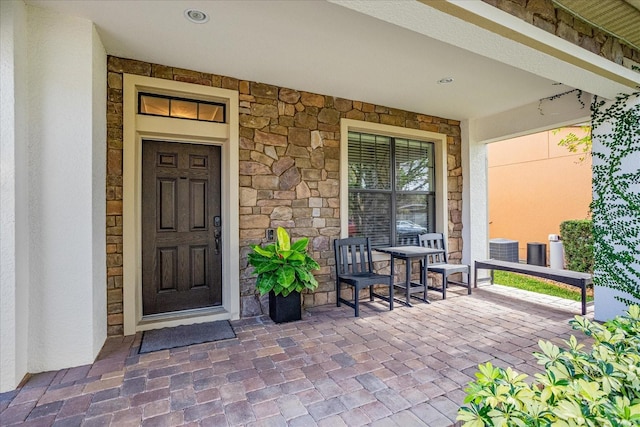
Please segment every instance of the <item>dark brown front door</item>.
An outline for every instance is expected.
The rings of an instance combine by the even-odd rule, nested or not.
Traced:
[[[222,245],[220,239],[221,226],[220,199],[220,147],[204,145],[150,141],[143,141],[142,192],[142,265],[143,313],[147,315],[220,305],[222,301],[221,282],[221,256]]]

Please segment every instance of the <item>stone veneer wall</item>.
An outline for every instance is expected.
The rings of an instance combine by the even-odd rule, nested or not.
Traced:
[[[621,65],[625,57],[640,63],[640,51],[622,42],[617,38],[596,28],[562,9],[555,8],[551,0],[483,0],[484,2],[521,19],[544,30],[607,59]]]
[[[265,243],[265,229],[282,226],[288,229],[293,238],[309,236],[312,254],[322,267],[315,275],[320,285],[315,293],[303,295],[305,307],[336,302],[333,262],[332,240],[340,235],[339,168],[340,118],[346,118],[436,132],[447,134],[449,222],[449,240],[450,260],[460,262],[462,247],[462,188],[460,122],[360,102],[211,74],[108,56],[107,161],[106,198],[107,248],[108,335],[123,334],[122,179],[123,118],[122,95],[122,74],[127,73],[238,90],[240,102],[240,139],[239,143],[240,173],[240,287],[242,316],[258,315],[262,313],[261,300],[255,296],[254,279],[247,265],[247,255],[251,244]],[[388,262],[376,264],[379,269],[388,268]]]

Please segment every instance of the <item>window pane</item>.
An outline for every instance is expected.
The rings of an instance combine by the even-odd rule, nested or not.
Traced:
[[[396,185],[396,189],[400,191],[434,191],[433,182],[433,144],[428,142],[418,141],[396,138],[395,143]]]
[[[387,137],[349,132],[348,161],[348,178],[349,188],[364,189],[374,189],[391,190],[391,140]]]
[[[432,196],[421,194],[398,194],[396,197],[396,244],[401,245],[418,245],[418,235],[429,232],[433,232],[435,228],[430,213],[430,205],[432,202]]]
[[[169,99],[143,95],[140,98],[140,106],[139,104],[140,113],[145,114],[154,115],[169,116]]]
[[[223,112],[223,108],[221,106],[209,104],[199,103],[198,112],[198,119],[203,121],[224,122]]]
[[[197,119],[197,103],[188,101],[177,100],[173,99],[171,102],[171,117],[193,119]]]
[[[372,246],[376,247],[383,246],[387,246],[390,244],[391,200],[390,194],[369,192],[363,192],[351,191],[349,194],[349,237],[370,237]]]

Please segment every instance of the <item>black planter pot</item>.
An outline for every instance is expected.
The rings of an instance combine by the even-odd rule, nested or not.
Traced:
[[[276,323],[282,323],[301,320],[301,300],[299,292],[291,292],[288,296],[284,297],[281,295],[276,296],[272,290],[269,294],[269,317]]]

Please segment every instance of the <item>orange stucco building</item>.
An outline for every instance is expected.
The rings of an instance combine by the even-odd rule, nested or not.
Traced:
[[[559,234],[561,221],[573,219],[584,219],[590,217],[589,208],[592,199],[591,184],[591,158],[588,154],[582,162],[583,153],[571,153],[567,148],[558,146],[558,142],[571,131],[580,138],[585,134],[580,127],[567,127],[556,133],[549,131],[493,143],[488,146],[488,167],[489,225],[490,238],[504,238],[519,241],[519,259],[526,260],[527,242],[536,242],[547,243],[547,252],[549,248],[548,234]]]

